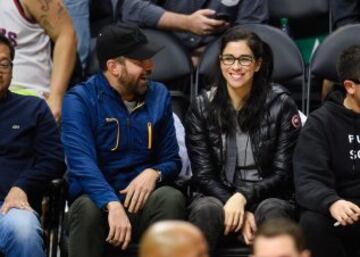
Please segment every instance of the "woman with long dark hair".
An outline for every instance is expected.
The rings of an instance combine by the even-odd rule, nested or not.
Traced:
[[[295,103],[284,88],[270,82],[273,65],[272,51],[269,46],[254,33],[237,28],[233,28],[224,33],[221,40],[220,53],[214,74],[216,75],[210,90],[202,93],[191,107],[186,122],[186,140],[193,171],[193,185],[197,192],[190,205],[190,220],[201,228],[208,240],[210,249],[214,250],[221,236],[233,234],[241,231],[246,243],[251,244],[257,225],[268,218],[283,217],[294,218],[294,206],[291,201],[293,195],[292,176],[292,156],[301,125],[300,117]]]

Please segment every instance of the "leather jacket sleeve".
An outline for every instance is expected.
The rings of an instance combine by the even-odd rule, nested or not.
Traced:
[[[223,183],[221,177],[220,179],[221,165],[216,164],[211,152],[209,142],[209,138],[206,119],[205,101],[202,94],[196,100],[190,108],[186,117],[186,142],[193,173],[192,183],[198,186],[201,192],[208,196],[213,196],[220,200],[224,203],[231,197],[232,193],[228,187]]]
[[[293,172],[292,157],[301,127],[301,123],[296,104],[288,95],[283,94],[276,100],[280,102],[275,104],[270,110],[270,114],[276,121],[276,137],[275,142],[271,141],[275,146],[271,148],[275,150],[272,154],[268,147],[268,152],[263,152],[264,155],[271,155],[266,158],[272,157],[266,166],[262,168],[267,170],[263,177],[263,179],[250,188],[247,188],[241,192],[246,198],[248,203],[258,203],[263,200],[268,198],[286,194],[286,192],[289,196],[294,189],[293,182]],[[259,144],[264,144],[264,142],[259,142]],[[263,151],[260,146],[260,151]]]

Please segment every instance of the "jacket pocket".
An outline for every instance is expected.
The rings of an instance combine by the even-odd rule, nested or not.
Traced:
[[[108,117],[102,125],[97,128],[96,135],[96,139],[98,148],[102,151],[111,152],[117,151],[120,147],[120,124],[118,118]]]

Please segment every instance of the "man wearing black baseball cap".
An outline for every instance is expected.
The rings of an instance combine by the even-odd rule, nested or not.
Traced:
[[[62,136],[69,169],[69,199],[71,204],[69,212],[69,256],[103,257],[106,243],[125,249],[131,240],[136,240],[147,227],[154,222],[164,219],[182,219],[185,215],[185,202],[181,192],[167,185],[176,178],[181,167],[172,114],[170,94],[163,84],[148,80],[152,70],[152,58],[161,48],[150,44],[141,30],[137,26],[119,24],[105,27],[99,34],[97,40],[97,54],[101,71],[83,83],[72,88],[64,98],[62,125]]]

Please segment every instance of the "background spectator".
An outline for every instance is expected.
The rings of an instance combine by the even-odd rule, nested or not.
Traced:
[[[206,1],[202,0],[196,1],[185,0],[179,1],[175,1],[169,0],[165,1],[133,0],[124,0],[122,11],[122,18],[125,23],[135,23],[142,27],[156,28],[173,32],[183,45],[191,51],[194,57],[199,57],[203,50],[201,47],[208,43],[230,26],[249,23],[263,23],[268,21],[268,9],[267,0],[260,0],[222,1],[216,0]],[[223,2],[231,4],[235,1],[235,5],[230,8],[226,16],[216,18],[216,14],[223,13]],[[195,64],[198,58],[193,58]]]
[[[35,95],[45,98],[56,120],[60,120],[61,112],[62,100],[66,90],[74,67],[76,55],[76,36],[69,16],[61,0],[45,1],[19,0],[12,1],[0,1],[0,33],[4,34],[12,43],[16,49],[16,55],[14,61],[14,76],[10,89],[19,93]],[[53,54],[51,59],[50,39],[54,43]]]

